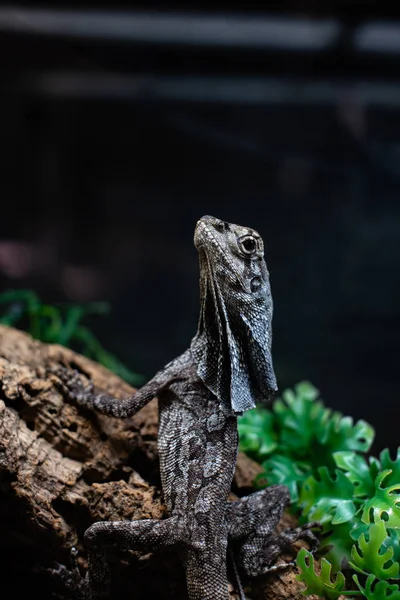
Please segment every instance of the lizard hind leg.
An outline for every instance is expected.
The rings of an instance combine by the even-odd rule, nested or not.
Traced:
[[[96,522],[85,531],[85,543],[87,547],[89,568],[88,573],[88,582],[91,600],[103,600],[108,597],[110,585],[110,576],[107,553],[113,548],[135,550],[144,552],[155,551],[173,547],[181,541],[179,522],[173,517],[161,521],[151,519],[132,521]]]
[[[318,546],[318,540],[310,529],[318,525],[314,522],[294,529],[287,529],[277,534],[275,530],[290,500],[287,487],[279,485],[274,485],[227,505],[227,517],[229,525],[229,538],[234,550],[238,566],[247,576],[254,577],[293,565],[293,562],[274,565],[275,560],[297,540],[303,539],[309,542],[313,550]]]
[[[256,533],[249,537],[239,548],[239,565],[249,577],[255,577],[269,573],[286,569],[295,566],[295,559],[288,562],[283,561],[278,564],[274,564],[279,555],[290,547],[296,542],[301,539],[306,540],[310,545],[313,553],[318,546],[319,542],[318,538],[308,529],[309,525],[308,526],[285,530],[280,533],[276,533],[266,537],[259,533]]]

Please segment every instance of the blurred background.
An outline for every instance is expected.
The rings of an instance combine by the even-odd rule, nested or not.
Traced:
[[[400,18],[386,2],[285,1],[258,5],[190,2],[185,4],[108,2],[65,4],[54,1],[36,6],[34,2],[0,7],[1,123],[2,157],[0,165],[0,291],[31,288],[47,303],[108,301],[112,309],[108,317],[92,316],[86,321],[102,345],[147,378],[186,348],[196,330],[198,314],[198,264],[192,239],[195,223],[204,213],[256,228],[264,238],[275,306],[273,355],[280,390],[306,378],[318,387],[327,406],[372,423],[377,431],[376,449],[399,446],[400,226]]]

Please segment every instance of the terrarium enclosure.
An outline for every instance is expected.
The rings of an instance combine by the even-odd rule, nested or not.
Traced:
[[[25,330],[43,342],[63,344],[103,365],[136,387],[185,349],[196,331],[199,309],[198,260],[192,239],[196,220],[207,214],[257,229],[263,237],[274,303],[273,358],[280,392],[306,380],[318,389],[327,407],[371,424],[375,431],[373,455],[388,447],[394,458],[398,445],[398,341],[400,334],[400,77],[400,18],[387,3],[317,3],[309,1],[264,5],[138,5],[104,2],[82,5],[58,2],[0,7],[1,123],[3,150],[0,171],[0,322]],[[96,434],[117,438],[126,463],[112,463],[116,446],[85,475],[83,496],[90,504],[71,514],[71,496],[48,506],[69,524],[62,542],[93,519],[113,518],[112,509],[95,512],[96,494],[119,494],[123,508],[140,485],[132,473],[144,471],[155,501],[148,510],[162,517],[155,451],[156,424],[139,420],[118,431],[103,424]],[[46,392],[45,374],[39,375],[39,405],[35,407],[34,371],[44,356],[18,358],[1,331],[0,358],[29,366],[27,373],[16,370],[0,395],[6,406],[22,414],[28,438],[33,430],[69,459],[87,460],[75,444],[78,435],[89,435],[83,423],[62,412],[66,438],[58,439],[41,412]],[[25,393],[17,403],[13,385],[22,374],[28,378]],[[0,478],[4,502],[17,479]],[[17,521],[25,505],[21,498],[9,516]],[[22,544],[28,565],[34,554],[25,539]],[[99,437],[97,449],[108,447],[108,439]],[[15,550],[24,534],[16,527]],[[264,460],[257,445],[251,457]],[[382,468],[392,460],[385,455]],[[133,448],[134,459],[125,458]]]

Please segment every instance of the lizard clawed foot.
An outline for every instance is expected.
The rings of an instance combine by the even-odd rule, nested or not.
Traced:
[[[49,372],[57,377],[55,384],[60,390],[64,394],[71,399],[75,400],[80,396],[86,396],[92,393],[94,388],[92,381],[87,386],[83,385],[81,378],[81,374],[75,369],[71,370],[63,366],[59,366],[49,369]]]
[[[318,549],[320,544],[320,540],[318,538],[311,529],[317,529],[322,532],[322,527],[321,523],[314,521],[315,522],[310,522],[303,525],[297,528],[296,530],[298,533],[298,539],[302,539],[308,542],[310,546],[310,551],[313,555]]]

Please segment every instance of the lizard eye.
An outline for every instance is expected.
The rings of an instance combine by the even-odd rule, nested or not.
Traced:
[[[239,243],[243,252],[248,255],[250,255],[254,253],[257,249],[257,243],[254,237],[250,236],[246,236],[246,237],[239,240]]]

